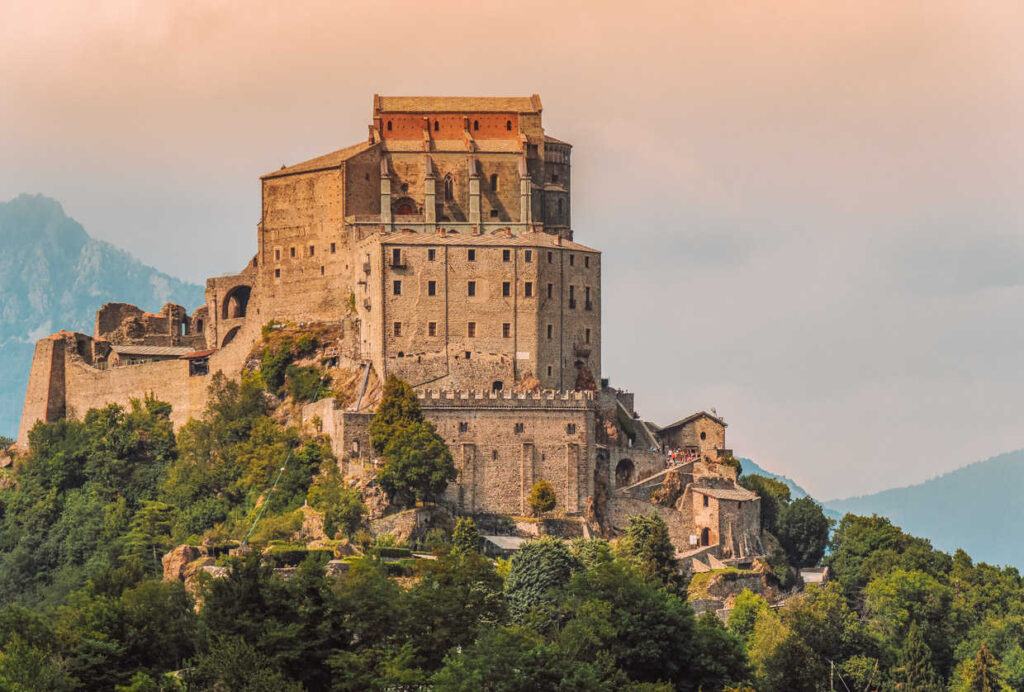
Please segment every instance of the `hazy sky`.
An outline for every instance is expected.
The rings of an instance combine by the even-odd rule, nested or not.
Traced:
[[[0,200],[28,191],[52,195],[96,237],[109,240],[163,270],[194,281],[239,269],[255,250],[259,203],[258,175],[364,139],[374,94],[542,95],[546,131],[575,145],[573,217],[577,240],[604,250],[604,375],[635,392],[642,415],[662,423],[712,405],[728,420],[730,446],[768,468],[791,476],[822,499],[918,481],[975,460],[1024,446],[1024,199],[1024,2],[878,0],[595,2],[367,2],[67,2],[3,0],[0,4]]]

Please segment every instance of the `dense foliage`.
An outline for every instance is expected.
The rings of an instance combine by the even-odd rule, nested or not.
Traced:
[[[167,405],[152,399],[87,412],[83,420],[38,424],[30,434],[30,449],[0,482],[0,690],[329,690],[422,689],[447,690],[828,690],[832,679],[837,690],[996,690],[1024,688],[1024,585],[1017,570],[974,563],[963,551],[950,556],[878,517],[845,516],[823,557],[821,510],[751,476],[744,479],[771,496],[773,526],[794,562],[828,564],[834,581],[806,589],[775,609],[749,590],[737,596],[725,624],[712,614],[695,617],[664,521],[656,513],[635,517],[614,544],[598,538],[568,542],[550,536],[526,543],[507,561],[493,561],[481,554],[482,539],[472,519],[460,518],[452,533],[430,535],[415,547],[434,549],[436,560],[411,560],[407,547],[380,539],[369,557],[349,558],[344,572],[328,577],[323,566],[330,553],[311,554],[287,581],[274,571],[275,539],[290,537],[302,524],[303,504],[322,512],[328,536],[362,535],[363,499],[341,479],[325,440],[275,420],[265,385],[258,376],[238,383],[216,378],[207,414],[173,434]],[[177,543],[240,541],[248,535],[255,548],[246,554],[218,559],[228,570],[224,578],[201,577],[191,592],[179,581],[161,582],[160,555]],[[424,423],[401,385],[392,385],[389,447],[406,430]]]

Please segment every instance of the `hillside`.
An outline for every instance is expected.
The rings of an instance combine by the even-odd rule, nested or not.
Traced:
[[[203,289],[157,271],[110,244],[91,238],[79,223],[68,217],[58,201],[39,195],[22,195],[6,203],[0,202],[0,242],[5,250],[0,255],[0,435],[15,436],[19,422],[34,344],[37,339],[62,328],[92,333],[95,310],[105,302],[124,301],[149,310],[157,310],[166,302],[178,302],[191,310],[203,302]]]
[[[1018,450],[975,463],[916,485],[891,489],[869,495],[826,502],[826,507],[843,514],[850,512],[861,515],[880,514],[910,533],[927,538],[939,549],[950,552],[962,547],[976,559],[992,563],[1021,565],[1024,552],[1024,508],[1019,499],[1020,488],[1024,486],[1024,450]]]
[[[790,490],[792,499],[798,499],[810,496],[807,492],[793,480],[785,476],[779,475],[766,470],[750,459],[746,458],[740,458],[742,469],[742,473],[746,475],[760,475],[777,480],[787,486]]]

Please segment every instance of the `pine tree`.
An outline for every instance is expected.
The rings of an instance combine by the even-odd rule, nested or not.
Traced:
[[[903,644],[897,653],[897,661],[892,671],[893,687],[898,690],[913,691],[927,691],[939,689],[937,677],[931,662],[931,652],[926,643],[917,622],[913,620]]]
[[[467,555],[471,553],[478,553],[480,549],[481,538],[479,533],[472,518],[458,518],[453,534],[452,543],[452,553],[456,555]]]
[[[424,419],[416,394],[409,384],[394,375],[389,375],[383,389],[382,398],[369,428],[371,442],[378,453],[383,452],[390,438],[400,429],[414,423],[422,423]]]
[[[999,669],[1000,665],[998,660],[987,648],[983,642],[974,660],[964,662],[960,668],[959,680],[955,681],[953,688],[957,692],[998,692],[1005,689]]]

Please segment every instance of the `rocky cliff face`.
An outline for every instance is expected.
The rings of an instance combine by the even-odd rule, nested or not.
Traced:
[[[58,201],[39,195],[22,195],[6,203],[0,203],[0,337],[0,435],[12,436],[17,432],[34,344],[37,339],[60,329],[92,333],[95,311],[105,302],[124,301],[155,312],[166,302],[174,302],[192,309],[204,302],[202,287],[176,279],[143,264],[127,253],[107,243],[91,238],[80,224],[67,216]]]

